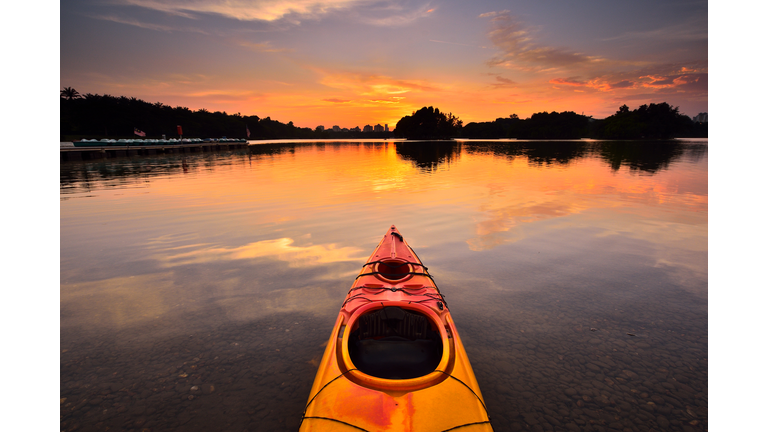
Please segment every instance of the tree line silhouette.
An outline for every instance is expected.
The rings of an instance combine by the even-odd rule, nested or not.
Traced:
[[[527,119],[521,119],[515,114],[489,122],[474,122],[463,125],[462,121],[451,113],[446,114],[435,107],[425,107],[401,118],[393,132],[386,133],[344,132],[323,131],[297,127],[291,121],[286,124],[267,117],[247,116],[203,109],[194,111],[182,106],[173,107],[160,103],[151,103],[132,97],[91,94],[82,95],[70,86],[61,90],[60,109],[60,133],[62,141],[86,138],[131,138],[135,128],[146,133],[146,138],[177,137],[176,125],[182,125],[184,136],[205,138],[212,137],[247,138],[247,129],[251,139],[385,138],[393,136],[411,139],[444,139],[458,137],[470,138],[567,139],[593,138],[598,139],[664,139],[678,137],[707,137],[707,123],[696,123],[666,103],[643,105],[631,112],[625,104],[614,114],[601,120],[569,111],[536,113]]]
[[[708,136],[707,123],[696,123],[689,117],[680,113],[678,108],[663,102],[658,104],[643,105],[632,111],[625,105],[621,106],[615,114],[601,120],[567,111],[559,113],[554,111],[550,113],[544,112],[533,114],[529,119],[521,119],[514,114],[507,118],[499,118],[492,122],[468,123],[462,130],[462,138],[507,138],[530,139],[578,139],[582,138],[605,139],[666,139],[680,137],[692,138]]]
[[[60,132],[62,140],[105,137],[116,138],[131,138],[135,128],[146,133],[146,137],[160,138],[163,134],[169,138],[177,136],[176,125],[181,125],[184,136],[205,138],[212,137],[247,138],[247,129],[252,138],[272,139],[277,138],[318,138],[317,134],[309,128],[298,128],[291,122],[285,124],[267,117],[244,116],[239,113],[211,112],[205,109],[194,111],[182,106],[173,107],[160,103],[149,103],[134,97],[88,94],[80,96],[74,89],[66,88],[61,92],[60,109]]]

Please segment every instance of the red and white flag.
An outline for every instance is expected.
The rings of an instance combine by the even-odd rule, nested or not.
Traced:
[[[136,128],[134,128],[134,134],[138,136],[145,137],[146,135],[146,133],[141,131]]]
[[[247,125],[246,126],[246,134],[249,139],[250,137],[250,132]]]

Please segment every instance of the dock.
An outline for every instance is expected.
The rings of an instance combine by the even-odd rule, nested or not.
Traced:
[[[76,161],[135,156],[141,156],[161,154],[213,152],[248,148],[248,142],[226,143],[209,142],[207,143],[190,143],[159,145],[155,144],[139,145],[112,145],[83,147],[65,146],[60,146],[60,161]]]

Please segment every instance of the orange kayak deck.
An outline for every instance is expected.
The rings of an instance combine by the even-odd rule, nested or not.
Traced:
[[[341,431],[345,430],[382,431],[492,431],[489,416],[476,379],[444,298],[422,262],[393,224],[376,248],[353,283],[343,304],[320,364],[301,423],[300,431]]]

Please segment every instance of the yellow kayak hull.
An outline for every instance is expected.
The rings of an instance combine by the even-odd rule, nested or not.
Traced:
[[[445,301],[425,267],[393,225],[357,277],[340,311],[318,369],[301,423],[300,431],[338,431],[351,430],[378,431],[492,431],[490,421],[483,398],[468,358]]]

